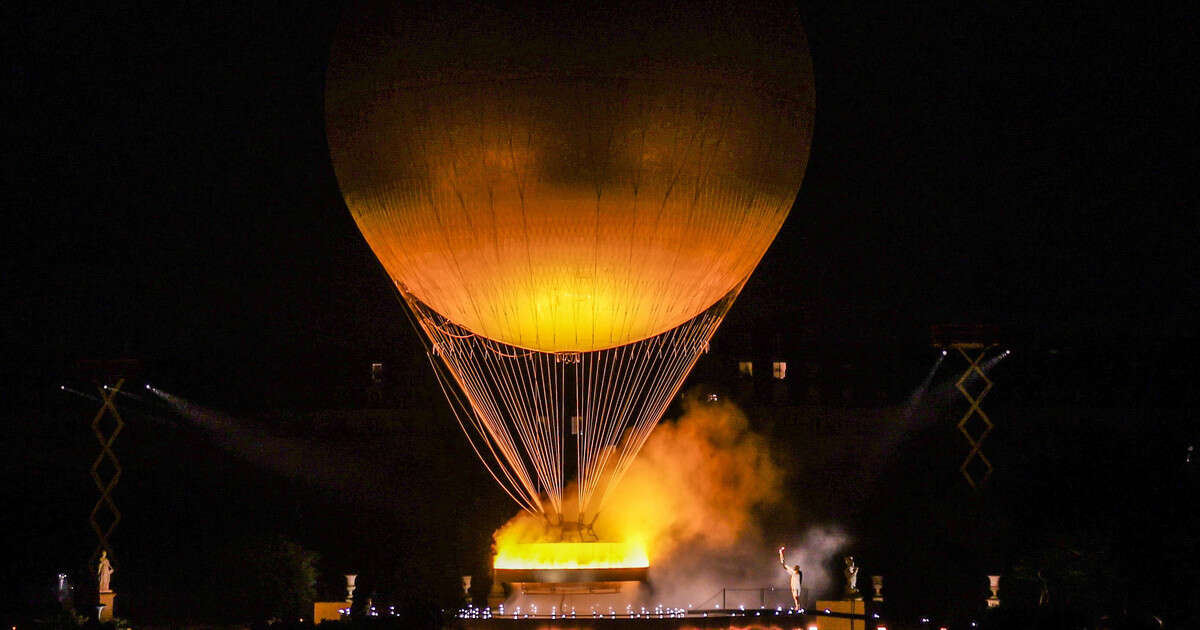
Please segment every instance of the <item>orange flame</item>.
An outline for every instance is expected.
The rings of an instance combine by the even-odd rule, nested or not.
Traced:
[[[589,569],[612,568],[644,568],[650,565],[644,545],[640,542],[560,542],[556,543],[541,543],[503,544],[498,548],[494,563],[495,569]]]

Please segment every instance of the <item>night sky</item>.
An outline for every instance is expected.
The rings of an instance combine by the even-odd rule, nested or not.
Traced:
[[[1182,78],[1190,62],[1170,16],[1065,8],[1053,14],[1015,7],[802,6],[816,71],[818,110],[810,168],[794,210],[738,308],[770,308],[767,326],[784,328],[799,317],[823,336],[882,338],[916,336],[931,322],[983,320],[1016,325],[1046,336],[1191,335],[1190,304],[1196,303],[1194,194],[1181,175],[1191,142],[1182,129],[1197,103]],[[322,112],[324,63],[340,7],[320,3],[285,9],[265,3],[209,3],[189,8],[111,6],[74,12],[44,4],[17,10],[18,38],[8,40],[9,165],[5,343],[33,357],[123,353],[147,357],[205,354],[235,363],[312,353],[368,354],[411,342],[385,279],[342,204],[325,147]]]
[[[1195,343],[1197,217],[1191,123],[1200,109],[1193,84],[1192,15],[1133,4],[1119,11],[1075,6],[1049,10],[1037,3],[814,3],[800,5],[815,67],[817,108],[811,162],[794,210],[715,341],[784,336],[789,345],[871,343],[882,350],[926,344],[931,323],[970,321],[1004,325],[1014,346],[1077,345],[1134,349],[1152,343]],[[81,7],[26,2],[5,9],[5,242],[2,271],[4,371],[16,401],[5,421],[20,423],[46,410],[46,396],[81,357],[133,356],[144,360],[146,378],[216,408],[255,410],[336,402],[339,384],[380,356],[417,371],[425,359],[386,276],[359,234],[340,196],[325,142],[322,106],[326,57],[341,8],[339,3],[126,3]],[[33,485],[21,460],[6,465],[8,486]]]

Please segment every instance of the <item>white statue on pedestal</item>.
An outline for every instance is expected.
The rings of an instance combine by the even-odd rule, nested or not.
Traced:
[[[845,566],[844,574],[846,578],[846,593],[848,597],[853,597],[858,595],[857,582],[858,567],[856,565],[853,556],[847,556],[844,558]]]
[[[99,592],[104,593],[112,592],[110,586],[111,575],[115,572],[107,556],[107,552],[102,550],[97,569],[97,574],[99,585]]]

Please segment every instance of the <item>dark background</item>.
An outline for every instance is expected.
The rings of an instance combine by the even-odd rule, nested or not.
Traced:
[[[823,505],[797,520],[841,519],[854,529],[862,554],[893,574],[957,576],[915,581],[907,600],[936,608],[946,592],[976,595],[978,574],[1017,570],[1028,558],[1101,540],[1119,557],[1098,555],[1120,583],[1105,606],[1154,608],[1182,618],[1197,614],[1195,471],[1183,465],[1183,448],[1197,441],[1194,383],[1197,219],[1190,124],[1197,110],[1190,16],[1135,5],[1122,8],[956,3],[813,3],[801,4],[815,67],[818,112],[809,170],[792,214],[721,330],[694,384],[733,388],[728,363],[748,354],[847,368],[862,385],[849,397],[834,386],[820,399],[744,400],[785,456],[833,451],[812,407],[880,409],[901,403],[937,356],[927,345],[930,324],[951,321],[1000,323],[1015,354],[997,367],[995,485],[970,493],[956,471],[963,444],[953,425],[962,409],[935,406],[893,437],[886,462],[867,467],[857,458],[833,458],[825,476],[866,469],[867,488],[854,501],[811,501],[812,474],[791,478],[797,502]],[[246,531],[280,531],[321,553],[326,590],[350,567],[390,598],[446,599],[461,572],[480,569],[490,532],[512,509],[465,451],[389,283],[343,207],[322,131],[323,73],[340,3],[115,3],[85,8],[28,2],[5,8],[5,251],[2,274],[5,408],[3,610],[31,610],[61,570],[83,577],[93,540],[85,519],[94,496],[87,470],[96,449],[87,425],[97,405],[56,389],[61,382],[87,389],[71,368],[79,357],[138,356],[144,381],[328,454],[301,474],[225,448],[163,407],[130,400],[129,427],[117,445],[126,468],[118,501],[126,515],[117,540],[131,615],[176,615],[209,551]],[[385,361],[391,386],[379,417],[310,414],[311,410],[363,408],[370,361]],[[845,438],[872,444],[878,427]]]

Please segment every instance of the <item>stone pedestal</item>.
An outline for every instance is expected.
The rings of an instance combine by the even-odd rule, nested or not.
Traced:
[[[102,622],[110,621],[113,617],[115,612],[115,592],[111,591],[99,593],[99,605],[102,607],[99,612],[99,620]]]
[[[814,611],[822,612],[827,609],[831,612],[855,614],[866,614],[865,602],[860,598],[832,600],[817,600]],[[809,625],[815,625],[821,630],[867,630],[866,622],[862,620],[831,617],[817,617],[815,622],[810,622]]]
[[[352,602],[342,601],[335,601],[331,602],[313,602],[313,623],[318,624],[324,621],[340,621],[345,615],[341,611],[349,611]]]

